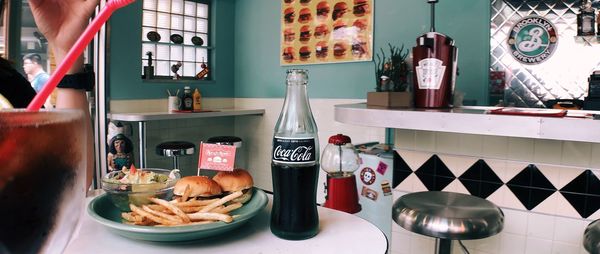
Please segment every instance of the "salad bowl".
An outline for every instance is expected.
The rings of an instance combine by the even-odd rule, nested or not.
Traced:
[[[124,169],[120,171],[115,171],[105,175],[102,179],[102,188],[107,194],[113,204],[122,211],[126,212],[130,211],[129,204],[133,204],[139,206],[151,203],[150,198],[157,198],[170,200],[173,194],[173,189],[175,184],[181,177],[179,170],[170,170],[153,168],[137,169],[133,168],[131,169]]]

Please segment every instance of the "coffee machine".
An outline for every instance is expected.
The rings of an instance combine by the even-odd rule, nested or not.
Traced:
[[[454,40],[447,36],[435,31],[435,5],[439,0],[426,0],[431,6],[431,30],[417,38],[417,45],[412,49],[413,59],[413,65],[414,103],[416,108],[451,108],[453,103],[452,100],[457,71],[457,56],[458,50],[454,45]]]

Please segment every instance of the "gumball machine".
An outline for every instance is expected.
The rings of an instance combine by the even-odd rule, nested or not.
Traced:
[[[358,213],[362,208],[358,202],[358,196],[356,184],[356,178],[354,173],[358,168],[360,164],[360,159],[357,152],[351,142],[351,138],[340,133],[329,138],[328,143],[324,149],[321,159],[321,167],[327,173],[326,190],[326,200],[324,206],[330,208],[349,213]]]

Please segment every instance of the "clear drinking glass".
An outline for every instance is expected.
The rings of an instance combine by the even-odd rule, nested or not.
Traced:
[[[0,253],[62,253],[74,232],[80,217],[85,196],[86,150],[86,124],[83,112],[75,110],[43,110],[36,112],[21,110],[0,110]]]

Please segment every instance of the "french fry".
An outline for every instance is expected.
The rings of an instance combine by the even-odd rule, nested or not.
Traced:
[[[216,208],[212,210],[212,212],[217,213],[228,214],[228,213],[241,207],[242,207],[242,203],[237,202],[221,208]]]
[[[194,206],[192,207],[179,207],[180,209],[186,213],[194,213],[199,211],[205,206]]]
[[[188,223],[191,222],[191,221],[187,214],[180,209],[176,206],[168,202],[168,201],[156,198],[149,198],[151,201],[157,204],[161,205],[165,207],[171,211],[182,219],[184,223]]]
[[[242,191],[236,191],[222,198],[215,202],[214,202],[200,210],[200,212],[208,212],[215,208],[228,202],[242,195]]]
[[[177,224],[166,219],[161,218],[153,215],[134,205],[132,204],[130,204],[130,209],[135,212],[139,214],[148,219],[160,224],[172,225]]]
[[[170,215],[163,212],[157,211],[152,209],[148,206],[145,205],[141,207],[143,210],[148,212],[154,215],[171,221],[175,223],[179,223],[179,224],[183,223],[183,220],[179,217],[174,215]]]
[[[190,219],[195,220],[193,221],[202,220],[219,220],[228,223],[232,221],[233,219],[230,215],[226,214],[214,213],[200,212],[196,212],[198,213],[193,213],[188,215]]]
[[[131,213],[121,213],[121,217],[126,220],[130,222],[140,222],[144,219],[140,216],[136,216],[132,214],[134,213],[129,212]]]
[[[182,202],[183,202],[187,201],[191,193],[191,189],[189,185],[190,184],[186,185],[184,192],[180,200]]]

